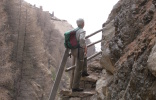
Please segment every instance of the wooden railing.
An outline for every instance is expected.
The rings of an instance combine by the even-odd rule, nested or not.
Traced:
[[[93,58],[102,53],[102,51],[101,51],[97,53],[96,53],[91,56],[87,58],[87,61],[91,60]],[[77,65],[73,65],[73,66],[66,68],[65,71],[67,72],[74,69],[76,66]]]

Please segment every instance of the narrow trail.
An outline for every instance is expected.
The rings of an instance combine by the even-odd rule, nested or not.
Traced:
[[[100,77],[100,73],[101,73],[103,68],[100,66],[99,61],[100,63],[99,59],[97,59],[93,60],[88,66],[88,70],[87,68],[89,75],[90,76],[85,77],[81,77],[80,88],[82,88],[85,90],[81,92],[71,92],[73,91],[69,88],[70,89],[62,89],[59,93],[62,99],[63,100],[67,100],[71,98],[82,98],[86,100],[90,100],[89,99],[91,96],[96,94],[95,87],[96,89],[96,83],[97,81]]]
[[[71,71],[72,71],[71,77],[70,88],[68,89],[64,89],[60,91],[60,94],[62,98],[62,100],[68,100],[72,97],[85,98],[93,95],[97,92],[95,92],[96,81],[97,81],[99,76],[98,74],[99,72],[98,73],[99,68],[101,70],[103,69],[96,66],[88,67],[88,71],[90,75],[86,77],[81,78],[80,87],[84,88],[84,91],[82,92],[72,92],[71,90],[73,77],[74,73],[73,70],[75,67],[74,63],[73,66],[69,67],[65,70],[66,72]],[[57,73],[57,75],[52,89],[51,92],[49,99],[50,100],[55,100],[55,96],[56,96],[59,85],[60,82],[64,71],[67,60],[70,55],[69,49],[66,49],[64,53],[64,55],[60,64],[59,69]],[[88,61],[96,57],[101,54],[102,54],[102,51],[101,51],[99,52],[98,52],[87,58],[87,62]],[[101,29],[87,36],[86,35],[86,39],[93,36],[98,33],[102,31],[103,31],[104,28]],[[92,46],[98,43],[102,42],[102,39],[95,42],[88,45],[87,44],[87,48]]]

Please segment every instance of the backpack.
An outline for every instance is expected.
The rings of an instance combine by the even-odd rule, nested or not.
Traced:
[[[74,29],[64,33],[65,39],[64,44],[65,48],[74,49],[78,48],[79,46],[79,42],[76,37],[76,33],[79,29],[80,28],[75,28],[77,29]]]

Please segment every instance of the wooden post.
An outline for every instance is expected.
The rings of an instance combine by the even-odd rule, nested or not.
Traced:
[[[59,69],[57,73],[57,74],[53,87],[50,95],[49,100],[55,100],[55,97],[60,83],[61,79],[65,66],[65,65],[67,61],[67,59],[69,55],[69,49],[66,49],[62,60],[60,64]]]
[[[73,82],[74,74],[74,69],[76,68],[74,68],[71,73],[70,85],[70,89],[72,89]],[[75,64],[75,57],[73,57],[72,65],[74,66]]]

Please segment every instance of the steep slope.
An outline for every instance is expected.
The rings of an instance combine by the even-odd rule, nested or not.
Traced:
[[[155,30],[156,12],[155,14],[156,8],[156,0],[120,0],[114,7],[106,23],[103,24],[104,29],[103,33],[103,37],[104,41],[102,42],[102,46],[103,54],[101,60],[101,64],[106,71],[111,73],[112,75],[107,76],[107,78],[103,78],[101,75],[101,81],[107,84],[97,84],[97,87],[101,87],[101,92],[98,92],[97,95],[93,96],[94,100],[150,100],[156,100],[155,83],[156,79],[155,74],[155,47],[154,48],[156,37]],[[111,80],[110,77],[114,77]]]

